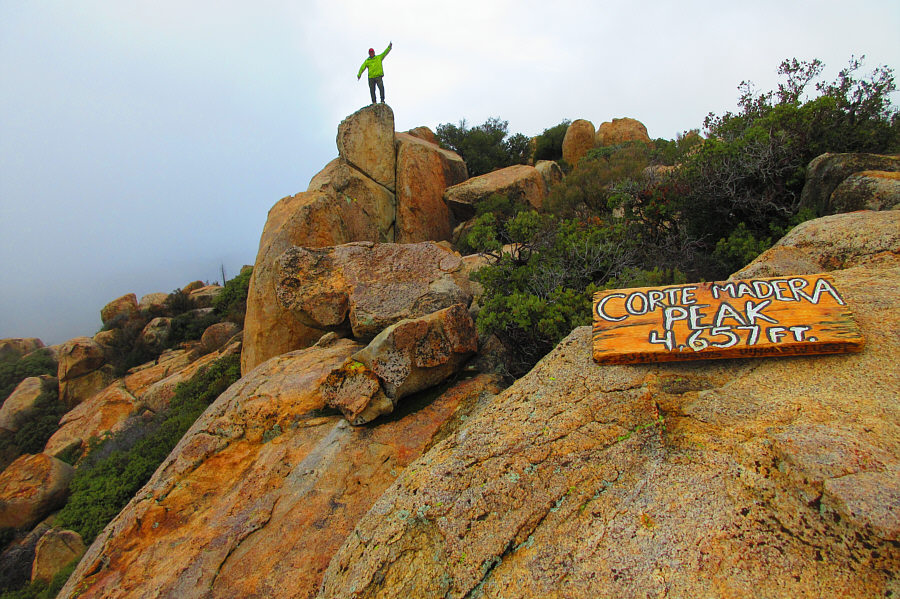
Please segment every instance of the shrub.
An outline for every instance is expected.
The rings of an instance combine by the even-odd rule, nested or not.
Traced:
[[[508,122],[495,118],[490,118],[481,125],[469,128],[463,119],[456,125],[448,123],[437,125],[436,136],[442,146],[457,152],[465,160],[469,176],[474,177],[508,166],[527,163],[530,153],[530,140],[520,133],[508,137]]]
[[[586,223],[574,220],[559,220],[552,216],[525,210],[504,223],[502,232],[497,232],[515,244],[513,251],[498,255],[492,264],[479,270],[474,276],[485,286],[481,309],[477,319],[479,333],[496,334],[514,354],[515,360],[511,367],[514,375],[525,372],[576,326],[589,323],[592,293],[611,281],[622,281],[640,265],[642,252],[638,238],[625,226],[608,224],[596,219]]]
[[[57,595],[71,575],[77,565],[79,560],[75,560],[57,573],[49,584],[42,581],[36,581],[28,583],[18,589],[12,590],[8,590],[0,595],[0,599],[53,599]]]
[[[241,271],[239,275],[226,282],[223,289],[213,301],[213,306],[217,315],[224,319],[243,326],[250,279],[252,272],[252,268],[248,268]]]
[[[613,193],[612,184],[629,179],[634,180],[639,179],[644,168],[648,167],[650,151],[647,145],[641,142],[628,142],[620,145],[591,149],[587,154],[564,180],[552,188],[544,205],[546,210],[563,218],[585,218],[591,215],[603,215],[612,212],[608,202]]]
[[[91,446],[89,453],[79,465],[70,487],[70,496],[66,504],[58,514],[54,525],[76,530],[88,545],[130,499],[149,479],[158,466],[208,405],[240,376],[239,356],[228,356],[210,365],[191,381],[179,385],[167,411],[158,414],[148,423],[143,423],[138,419],[123,431]]]
[[[50,436],[58,430],[60,420],[66,412],[66,407],[59,399],[59,389],[54,381],[44,383],[41,395],[36,402],[36,414],[27,420],[15,434],[11,437],[11,441],[19,454],[36,454],[41,452]]]
[[[567,118],[557,125],[553,127],[545,129],[535,140],[535,146],[534,161],[543,160],[547,160],[558,161],[562,159],[562,144],[570,122]]]

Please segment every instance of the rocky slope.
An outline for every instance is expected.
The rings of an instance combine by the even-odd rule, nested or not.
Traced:
[[[364,517],[328,567],[320,597],[550,597],[647,596],[712,597],[797,596],[878,597],[900,593],[900,384],[895,373],[900,350],[896,319],[900,309],[900,211],[841,215],[801,225],[780,247],[791,247],[821,270],[829,270],[852,305],[868,343],[864,353],[833,356],[656,365],[598,366],[591,361],[591,328],[578,328],[532,371],[499,396],[463,428],[410,465]],[[772,274],[794,274],[770,261],[778,252],[760,258],[749,270],[770,264]],[[811,243],[825,230],[831,243]]]

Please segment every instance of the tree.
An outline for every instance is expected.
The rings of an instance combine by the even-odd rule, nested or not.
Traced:
[[[508,122],[492,117],[481,125],[469,128],[463,119],[456,125],[446,123],[437,126],[436,135],[441,145],[458,153],[466,163],[470,176],[478,176],[500,168],[527,162],[529,154],[529,139],[520,133],[508,137]]]

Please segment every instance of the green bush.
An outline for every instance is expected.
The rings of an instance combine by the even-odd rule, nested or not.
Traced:
[[[545,160],[560,161],[562,158],[562,144],[569,125],[571,121],[567,119],[553,127],[545,129],[535,140],[535,146],[534,161]]]
[[[502,232],[495,232],[515,244],[514,250],[498,256],[492,264],[479,270],[475,275],[485,289],[477,322],[479,333],[496,334],[514,354],[514,361],[510,366],[514,374],[524,373],[576,326],[590,323],[591,294],[612,281],[621,282],[633,277],[642,260],[643,249],[635,232],[623,226],[606,224],[601,221],[559,220],[552,216],[525,210],[502,225]]]
[[[58,430],[60,420],[66,412],[66,407],[59,399],[59,391],[55,381],[44,382],[42,393],[36,402],[36,412],[34,416],[26,421],[12,436],[10,440],[19,454],[36,454],[41,452],[50,436]]]
[[[586,155],[563,181],[552,188],[544,204],[546,210],[563,218],[586,218],[592,215],[604,215],[610,213],[609,199],[613,194],[613,184],[626,180],[639,180],[642,172],[650,163],[650,149],[646,144],[639,142],[629,142],[620,145],[591,149]]]
[[[213,306],[217,315],[224,319],[243,326],[246,309],[246,302],[248,294],[250,278],[252,274],[252,268],[246,268],[237,276],[226,282],[222,291],[213,301]]]
[[[435,133],[440,144],[458,153],[464,159],[470,177],[481,175],[508,166],[527,163],[530,155],[530,140],[522,134],[515,134],[508,137],[508,122],[495,118],[489,118],[484,124],[469,128],[463,119],[456,125],[448,123],[438,125]]]
[[[239,356],[230,356],[214,362],[190,382],[179,384],[167,411],[159,413],[148,424],[138,420],[131,426],[99,443],[92,444],[89,453],[79,465],[70,487],[70,496],[67,503],[57,515],[55,525],[77,531],[88,545],[145,483],[197,418],[215,398],[240,377]]]

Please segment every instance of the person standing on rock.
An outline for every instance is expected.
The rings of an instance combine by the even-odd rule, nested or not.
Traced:
[[[384,103],[383,68],[382,63],[383,58],[389,53],[392,48],[392,43],[391,41],[385,51],[381,55],[376,55],[374,49],[370,48],[368,51],[368,57],[363,63],[358,72],[358,81],[364,70],[368,69],[368,78],[371,100],[372,105],[376,103],[376,97],[375,88],[377,86],[380,93],[381,103]]]

